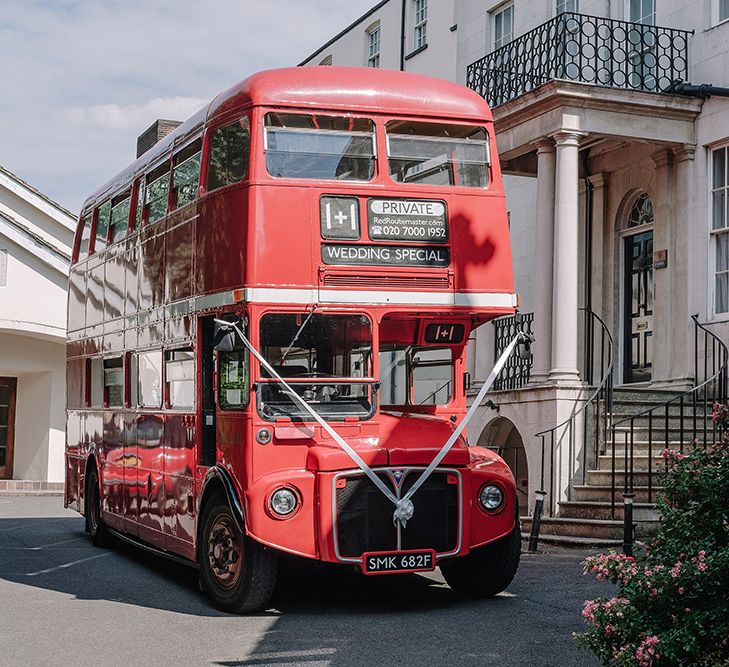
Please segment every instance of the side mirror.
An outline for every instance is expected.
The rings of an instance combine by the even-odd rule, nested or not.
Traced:
[[[531,360],[532,356],[531,345],[534,340],[533,336],[527,336],[528,337],[522,339],[517,343],[516,348],[517,356],[522,359],[527,360]]]
[[[221,325],[216,322],[215,324],[213,338],[213,349],[219,352],[232,352],[235,348],[235,339],[236,333],[232,328]]]

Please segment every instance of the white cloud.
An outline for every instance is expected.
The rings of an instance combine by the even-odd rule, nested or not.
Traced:
[[[117,104],[96,104],[87,108],[73,107],[66,112],[70,121],[77,125],[91,125],[101,129],[118,130],[138,129],[151,123],[158,119],[185,120],[209,101],[205,99],[192,97],[166,97],[151,99],[145,103],[122,106]]]

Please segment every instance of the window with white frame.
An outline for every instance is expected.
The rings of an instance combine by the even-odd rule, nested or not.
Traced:
[[[655,15],[656,9],[655,0],[629,0],[629,10],[630,22],[646,25],[655,25]]]
[[[576,13],[579,11],[578,6],[578,0],[556,0],[556,15],[566,12]]]
[[[498,49],[513,40],[514,22],[514,8],[513,3],[500,8],[493,14],[494,40],[494,50]]]
[[[367,66],[373,68],[378,68],[380,65],[380,26],[379,24],[371,28],[367,33],[367,51],[368,55]]]
[[[729,313],[729,217],[727,203],[729,199],[729,146],[712,150],[711,171],[711,240],[713,260],[714,282],[714,314],[720,314]]]
[[[426,33],[426,26],[428,10],[428,0],[415,0],[415,12],[414,35],[414,50],[425,46],[427,38]]]
[[[716,6],[715,15],[715,23],[719,23],[724,21],[729,20],[729,0],[715,0],[715,8]]]

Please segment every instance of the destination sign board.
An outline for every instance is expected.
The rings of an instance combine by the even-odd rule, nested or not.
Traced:
[[[437,247],[411,247],[380,245],[361,245],[325,244],[321,246],[322,261],[328,265],[376,265],[422,267],[443,268],[448,267],[450,263],[450,256],[447,248]]]
[[[445,202],[436,200],[396,199],[378,199],[372,198],[367,201],[368,225],[370,240],[396,240],[425,243],[446,243],[448,239],[447,211]]]

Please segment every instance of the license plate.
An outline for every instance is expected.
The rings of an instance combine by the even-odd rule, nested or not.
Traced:
[[[374,552],[364,553],[362,557],[362,570],[366,575],[426,571],[433,571],[436,565],[434,550],[420,550],[414,551]]]

